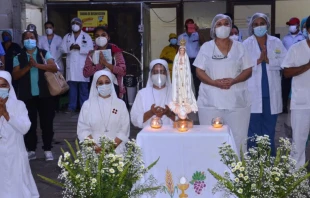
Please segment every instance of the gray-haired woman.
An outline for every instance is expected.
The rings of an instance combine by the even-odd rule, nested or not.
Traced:
[[[198,77],[202,82],[199,89],[199,96],[197,101],[200,124],[210,124],[212,119],[219,116],[223,118],[225,123],[228,124],[232,131],[236,144],[239,149],[242,144],[244,150],[247,136],[250,114],[250,102],[248,98],[248,93],[245,81],[251,76],[253,65],[243,46],[240,42],[231,40],[229,37],[232,26],[232,22],[229,16],[219,14],[214,17],[211,26],[211,34],[212,40],[203,44],[194,63],[196,67],[196,72]]]

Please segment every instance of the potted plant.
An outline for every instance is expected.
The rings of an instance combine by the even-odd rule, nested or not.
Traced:
[[[243,153],[240,149],[240,159],[231,146],[225,143],[220,148],[221,161],[230,168],[230,172],[225,172],[223,176],[209,169],[208,171],[219,181],[213,189],[213,193],[220,191],[224,192],[224,196],[233,196],[240,198],[284,198],[288,197],[293,198],[307,198],[310,194],[309,179],[310,175],[307,171],[308,162],[302,167],[298,169],[295,166],[297,162],[290,157],[291,148],[291,144],[288,139],[280,138],[280,145],[277,150],[276,156],[274,157],[270,155],[271,152],[269,136],[265,135],[266,136],[257,136],[253,138],[257,146],[249,149],[247,153]]]

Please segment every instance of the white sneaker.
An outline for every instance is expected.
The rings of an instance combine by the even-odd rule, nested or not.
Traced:
[[[29,160],[33,160],[36,159],[36,155],[35,151],[29,151],[28,154],[28,158]]]
[[[45,156],[45,160],[47,161],[51,161],[55,159],[54,158],[53,155],[51,151],[46,151],[44,152]]]

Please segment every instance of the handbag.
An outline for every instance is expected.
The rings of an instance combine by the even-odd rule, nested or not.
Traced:
[[[52,96],[55,96],[63,94],[69,90],[69,86],[66,81],[62,74],[58,71],[56,72],[52,72],[46,71],[44,74],[46,79],[49,91]],[[40,53],[40,54],[45,65],[47,63],[41,52]],[[55,63],[58,69],[57,63]]]

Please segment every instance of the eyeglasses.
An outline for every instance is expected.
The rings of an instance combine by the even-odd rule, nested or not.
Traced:
[[[213,52],[212,59],[216,60],[220,60],[228,58],[227,57],[227,55],[219,54],[214,54],[215,50],[215,45],[216,45],[214,42],[214,47]]]

